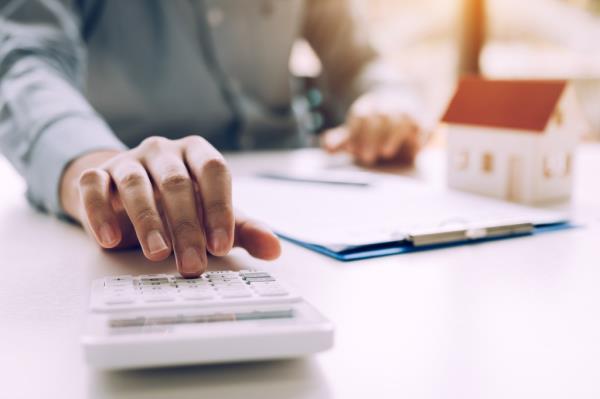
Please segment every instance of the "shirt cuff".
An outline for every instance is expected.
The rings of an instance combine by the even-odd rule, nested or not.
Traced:
[[[113,133],[104,121],[95,116],[78,115],[64,118],[51,124],[43,131],[29,154],[30,160],[29,176],[27,176],[28,186],[27,198],[37,207],[59,216],[66,216],[61,204],[60,195],[60,184],[63,173],[70,162],[87,153],[102,150],[123,150],[128,149]]]

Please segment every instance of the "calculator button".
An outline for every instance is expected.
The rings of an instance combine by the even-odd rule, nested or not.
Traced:
[[[222,298],[245,298],[250,297],[252,296],[251,292],[247,291],[248,290],[244,291],[233,290],[229,291],[220,291],[219,294],[220,294]]]
[[[240,283],[236,284],[231,284],[220,286],[215,287],[218,294],[224,297],[230,298],[233,297],[247,297],[252,296],[252,293],[246,284]]]
[[[130,275],[124,275],[120,276],[116,276],[108,277],[103,280],[106,282],[114,282],[129,281],[133,281],[133,277]]]
[[[251,285],[257,294],[261,296],[283,296],[288,295],[288,292],[280,285],[276,283],[257,283]]]
[[[118,277],[111,277],[104,279],[104,283],[105,287],[127,286],[133,285],[133,278],[130,276],[120,276]]]
[[[181,296],[184,300],[196,301],[213,299],[214,295],[210,292],[183,292],[182,291]]]
[[[271,277],[268,273],[264,272],[252,271],[247,271],[243,272],[240,272],[240,276],[244,278],[245,278],[254,277],[252,278],[261,277]]]
[[[214,296],[214,293],[215,294],[213,290],[203,289],[187,289],[183,290],[180,290],[179,293],[182,297],[187,296]]]
[[[199,279],[200,280],[176,280],[175,283],[177,285],[187,286],[192,285],[208,285],[209,283],[208,281]]]
[[[234,284],[228,284],[230,285],[226,285],[216,286],[214,289],[217,291],[234,291],[232,290],[239,291],[247,291],[249,290],[247,286],[248,285]]]
[[[247,285],[242,283],[235,282],[233,283],[215,284],[212,288],[218,290],[229,289],[247,289],[248,287]]]
[[[169,281],[169,276],[165,274],[146,274],[144,275],[139,277],[140,281]]]
[[[245,280],[250,283],[257,282],[274,282],[275,280],[275,279],[269,276],[264,276],[266,277],[247,277]]]
[[[127,287],[112,287],[104,289],[104,293],[107,296],[121,295],[122,296],[128,295],[131,296],[135,295],[135,291],[133,288]]]
[[[275,288],[279,289],[283,289],[283,287],[277,282],[256,282],[249,284],[250,285],[248,286],[254,289],[264,289],[262,290],[269,289],[275,289]]]
[[[142,290],[142,295],[153,296],[158,296],[173,295],[178,291],[173,290],[163,289],[150,289],[152,290],[145,289],[147,290]]]
[[[177,289],[176,288],[169,285],[150,285],[148,286],[142,286],[141,289],[142,292],[159,292],[174,291]]]
[[[218,290],[223,289],[247,289],[248,285],[243,283],[235,282],[231,283],[219,284],[215,284],[213,287]]]
[[[215,272],[209,272],[205,273],[206,277],[210,278],[217,277],[222,277],[235,276],[238,274],[237,273],[229,271],[217,271]]]
[[[169,285],[169,282],[167,281],[156,281],[146,280],[142,280],[137,284],[143,287],[155,286],[168,285]]]
[[[141,275],[136,278],[142,279],[158,279],[156,278],[163,279],[169,279],[170,276],[166,274],[150,274],[146,275]]]
[[[207,280],[201,277],[199,278],[189,278],[191,279],[180,277],[176,277],[172,280],[176,283],[179,284],[186,284],[203,283],[207,281]]]
[[[286,291],[282,290],[272,290],[268,291],[257,291],[257,294],[260,296],[265,297],[284,296],[288,295],[288,293]]]
[[[105,297],[104,302],[107,305],[130,304],[136,301],[134,299],[132,296],[126,295],[113,295]]]
[[[150,295],[144,297],[144,301],[148,303],[167,302],[171,302],[175,300],[176,299],[172,296],[158,295]]]
[[[209,287],[180,287],[178,290],[179,293],[190,292],[214,292],[214,289],[213,289]]]
[[[212,289],[212,285],[209,283],[196,283],[194,284],[178,284],[177,283],[176,288],[181,289]]]
[[[138,286],[142,289],[167,288],[174,287],[174,285],[169,282],[152,283],[144,282]]]
[[[207,278],[209,279],[207,280],[214,281],[225,281],[234,280],[238,280],[240,279],[239,276],[212,276]]]
[[[245,280],[252,279],[268,278],[272,278],[274,277],[266,273],[252,273],[254,274],[246,275],[242,276],[241,278]]]
[[[222,278],[218,278],[214,279],[210,279],[210,282],[214,284],[220,284],[234,282],[240,282],[242,281],[238,278],[228,278],[220,279]]]
[[[196,286],[191,285],[189,286],[178,286],[177,288],[179,292],[190,291],[212,291],[214,288],[208,285],[204,286],[200,285],[196,285]]]
[[[155,298],[153,299],[160,298],[170,298],[175,299],[175,295],[176,293],[165,291],[155,291],[151,292],[143,292],[141,296],[145,299]]]
[[[170,298],[174,299],[174,295],[175,295],[177,291],[174,287],[166,286],[143,286],[141,290],[142,296],[146,298]]]

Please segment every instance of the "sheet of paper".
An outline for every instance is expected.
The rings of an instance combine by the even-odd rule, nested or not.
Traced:
[[[377,180],[376,184],[365,187],[343,186],[280,181],[258,178],[240,178],[234,180],[234,202],[237,208],[271,226],[276,232],[301,241],[330,247],[363,245],[400,240],[411,232],[436,228],[464,228],[489,222],[494,223],[498,222],[515,223],[519,222],[548,223],[567,220],[564,215],[469,194],[441,189],[434,189],[424,184],[407,178],[395,176]]]

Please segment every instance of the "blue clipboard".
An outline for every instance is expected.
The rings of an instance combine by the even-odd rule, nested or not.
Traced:
[[[489,237],[456,240],[451,242],[437,243],[426,245],[415,245],[408,240],[404,240],[382,243],[378,243],[338,249],[299,240],[283,234],[278,234],[278,236],[287,241],[338,260],[346,262],[368,259],[372,258],[432,250],[464,245],[469,245],[493,241],[503,240],[535,235],[550,232],[559,231],[578,227],[568,221],[561,221],[559,222],[535,225],[530,231]]]

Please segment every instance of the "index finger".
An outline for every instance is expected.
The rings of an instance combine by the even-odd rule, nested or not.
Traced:
[[[234,234],[234,216],[232,202],[232,196],[231,177],[225,161],[221,154],[205,140],[199,137],[189,137],[185,143],[184,156],[187,166],[199,187],[199,194],[207,238],[208,249],[213,255],[222,256],[228,253],[233,246]]]

